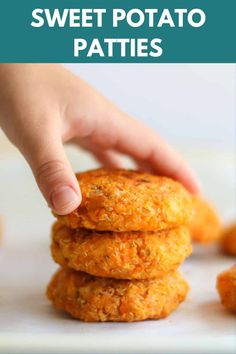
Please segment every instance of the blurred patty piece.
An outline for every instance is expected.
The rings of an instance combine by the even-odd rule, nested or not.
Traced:
[[[232,256],[236,256],[236,223],[233,223],[233,224],[226,228],[223,232],[221,240],[221,247],[224,253]]]
[[[217,280],[217,287],[221,300],[222,304],[228,309],[233,312],[236,313],[236,265],[234,265],[234,266],[218,275]]]
[[[210,203],[199,196],[193,196],[192,198],[193,204],[193,208],[194,212],[192,221],[190,225],[190,230],[191,236],[193,241],[197,243],[207,244],[215,242],[219,240],[221,233],[221,223],[218,215],[215,209]]]

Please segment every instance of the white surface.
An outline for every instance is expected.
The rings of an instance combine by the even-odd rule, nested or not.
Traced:
[[[191,286],[191,290],[187,299],[170,317],[164,320],[125,324],[114,323],[92,324],[76,321],[53,309],[44,294],[46,285],[56,267],[50,257],[49,248],[49,229],[53,219],[36,189],[29,170],[23,162],[14,155],[5,159],[0,155],[1,170],[0,179],[0,193],[1,197],[0,212],[4,216],[5,233],[0,256],[0,353],[17,353],[66,353],[74,352],[81,353],[161,353],[165,352],[174,353],[235,353],[236,347],[235,331],[236,327],[235,317],[224,309],[219,302],[215,286],[216,274],[233,264],[233,259],[221,256],[213,248],[197,249],[185,263],[182,270]],[[234,155],[227,152],[220,152],[188,149],[185,155],[200,175],[205,192],[216,204],[225,220],[230,219],[235,215],[235,162]],[[73,152],[69,154],[76,169],[84,169],[93,166],[93,162],[86,157]]]
[[[235,64],[221,64],[137,64],[133,65],[127,64],[69,64],[65,66],[86,80],[114,102],[123,110],[145,122],[170,142],[177,144],[186,144],[209,145],[231,147],[235,146],[236,86],[236,79]]]

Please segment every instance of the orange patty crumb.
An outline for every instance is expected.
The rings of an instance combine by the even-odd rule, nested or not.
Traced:
[[[103,232],[87,230],[83,229],[73,230],[58,222],[53,226],[51,250],[54,260],[62,266],[67,266],[67,267],[101,277],[107,277],[123,279],[145,279],[163,276],[163,274],[177,269],[186,257],[190,255],[192,250],[189,232],[187,228],[181,227],[174,229],[157,232]]]
[[[229,269],[218,275],[217,280],[217,287],[221,300],[222,304],[228,309],[231,311],[236,313],[236,264]]]
[[[219,240],[221,232],[221,223],[219,217],[216,212],[214,208],[206,201],[202,197],[196,196],[192,197],[193,202],[193,206],[194,212],[192,221],[190,225],[190,231],[193,242],[206,244],[215,242]]]
[[[143,172],[127,170],[111,170],[100,169],[76,174],[82,193],[82,203],[77,209],[68,215],[64,216],[56,215],[59,220],[71,228],[80,228],[93,229],[103,231],[153,231],[171,228],[189,223],[192,215],[192,202],[188,192],[184,188],[181,184],[169,178],[156,176]]]
[[[221,247],[224,253],[232,256],[236,256],[236,222],[225,229],[223,232],[221,240]]]
[[[57,271],[48,286],[47,291],[47,296],[53,303],[56,308],[63,310],[68,313],[73,317],[85,321],[122,321],[126,322],[139,321],[149,319],[159,319],[168,316],[172,311],[176,309],[185,298],[189,288],[186,282],[178,272],[168,273],[165,277],[152,280],[119,280],[95,277],[84,273],[62,268]]]

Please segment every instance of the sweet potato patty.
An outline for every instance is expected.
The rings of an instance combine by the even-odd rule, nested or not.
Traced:
[[[80,228],[93,229],[103,231],[152,231],[170,228],[188,223],[192,215],[192,204],[191,199],[187,191],[178,183],[169,178],[151,175],[149,173],[127,170],[111,170],[100,169],[76,174],[82,193],[82,203],[77,209],[68,215],[56,217],[70,228]]]
[[[218,275],[217,282],[217,288],[220,295],[221,301],[224,306],[231,311],[236,313],[236,264],[229,269]]]
[[[190,230],[191,236],[193,241],[197,243],[210,243],[218,241],[220,237],[221,231],[221,223],[219,218],[214,208],[205,200],[198,196],[192,196],[193,204],[193,217],[192,221],[190,225]]]
[[[179,273],[169,273],[165,277],[152,280],[121,280],[95,277],[84,273],[62,268],[55,274],[47,288],[47,296],[53,303],[55,307],[65,311],[74,317],[86,321],[124,321],[128,322],[149,319],[158,319],[168,316],[185,298],[188,291],[188,285]]]
[[[51,250],[54,260],[62,266],[66,266],[73,269],[86,272],[90,274],[102,277],[108,277],[122,279],[144,279],[162,276],[163,274],[177,269],[177,268],[192,251],[189,232],[187,228],[183,227],[157,232],[102,232],[83,229],[73,230],[57,222],[53,227]]]
[[[234,223],[223,231],[223,233],[221,241],[221,245],[223,252],[229,255],[236,256],[236,223]]]

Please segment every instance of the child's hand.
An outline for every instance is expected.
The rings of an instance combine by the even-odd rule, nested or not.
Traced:
[[[0,123],[7,136],[19,149],[25,157],[30,165],[38,185],[49,205],[58,214],[66,214],[74,210],[81,202],[80,188],[65,154],[62,143],[72,142],[88,150],[106,167],[122,167],[119,153],[130,155],[142,169],[146,169],[154,173],[168,176],[178,180],[191,192],[198,192],[198,184],[192,172],[178,154],[155,133],[120,110],[90,86],[80,79],[60,66],[53,65],[13,64],[0,65]]]

